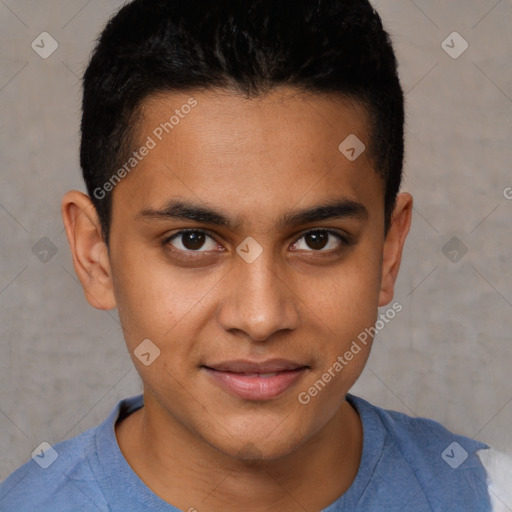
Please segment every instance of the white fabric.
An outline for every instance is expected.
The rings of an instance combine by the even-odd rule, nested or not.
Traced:
[[[492,449],[479,450],[477,454],[482,462],[487,472],[488,478],[488,488],[492,506],[492,512],[512,512],[512,457],[491,448]]]

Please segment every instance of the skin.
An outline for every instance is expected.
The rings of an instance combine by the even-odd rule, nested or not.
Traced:
[[[365,347],[305,406],[298,401],[298,394],[309,389],[349,348],[354,338],[377,320],[377,308],[390,303],[411,218],[412,196],[400,193],[387,236],[384,227],[384,182],[374,169],[369,149],[351,163],[337,148],[349,134],[355,134],[369,147],[368,119],[362,107],[339,98],[282,88],[253,100],[228,91],[196,91],[163,93],[145,100],[139,125],[140,143],[192,96],[199,103],[114,190],[110,248],[105,247],[96,213],[89,198],[77,190],[67,193],[61,205],[76,272],[91,305],[100,309],[118,308],[126,343],[144,385],[145,406],[115,426],[120,450],[139,477],[161,498],[183,510],[232,511],[317,511],[328,506],[349,488],[357,473],[362,449],[362,426],[358,415],[344,397],[364,369],[371,343]],[[278,397],[263,401],[245,400],[225,392],[201,366],[236,359],[290,358],[309,367],[295,384]],[[192,220],[139,215],[146,209],[161,210],[170,199],[180,199],[219,211],[238,224],[229,228]],[[277,221],[283,215],[344,198],[362,204],[367,214],[282,226]],[[168,238],[183,229],[206,229],[211,235],[195,253],[182,237]],[[162,352],[150,366],[144,366],[133,354],[143,339],[150,339]],[[248,264],[235,250],[250,235],[264,250],[256,260]],[[334,230],[351,240],[350,245],[330,234],[321,248],[305,234],[317,228]]]

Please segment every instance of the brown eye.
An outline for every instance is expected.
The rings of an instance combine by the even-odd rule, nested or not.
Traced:
[[[319,232],[311,232],[305,235],[305,240],[307,245],[312,249],[316,250],[320,250],[324,248],[327,244],[329,240],[329,234],[325,232]]]
[[[164,242],[171,245],[175,249],[182,252],[204,252],[210,250],[215,250],[219,245],[206,232],[198,230],[188,230],[175,233]]]
[[[206,238],[204,233],[196,232],[188,232],[181,235],[182,239],[183,246],[187,249],[192,250],[197,250],[201,248],[204,243]]]
[[[341,250],[350,244],[350,240],[342,235],[343,234],[330,230],[312,230],[302,235],[292,246],[293,250],[320,252],[333,252]]]

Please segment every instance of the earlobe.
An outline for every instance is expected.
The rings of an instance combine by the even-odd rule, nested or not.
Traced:
[[[412,216],[413,199],[411,195],[407,193],[402,193],[398,195],[390,226],[384,243],[382,267],[381,286],[379,298],[379,307],[389,304],[393,298],[394,292],[394,287],[400,266],[403,249],[406,238],[410,228]]]
[[[108,250],[102,236],[101,227],[95,207],[88,196],[78,191],[70,191],[63,197],[61,210],[64,224],[73,259],[74,269],[82,285],[87,300],[93,307],[103,310],[116,308]]]

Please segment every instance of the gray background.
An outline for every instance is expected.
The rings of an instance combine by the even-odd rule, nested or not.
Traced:
[[[375,0],[375,4],[394,40],[408,108],[406,175],[404,188],[416,197],[414,219],[396,295],[405,308],[377,337],[368,366],[353,391],[378,405],[437,420],[452,430],[484,441],[512,454],[512,384],[509,378],[512,355],[512,229],[512,202],[504,193],[512,184],[512,73],[512,0]],[[54,444],[101,422],[118,400],[142,390],[125,348],[116,313],[96,311],[87,304],[73,270],[60,215],[60,198],[69,188],[83,189],[78,162],[80,99],[80,77],[100,28],[122,1],[104,0],[0,0],[0,136],[0,480],[29,458],[31,451],[43,441]],[[469,47],[457,60],[448,55],[440,44],[455,30],[469,43]],[[60,44],[50,58],[42,59],[30,45],[45,30]],[[447,40],[456,51],[461,44]]]

